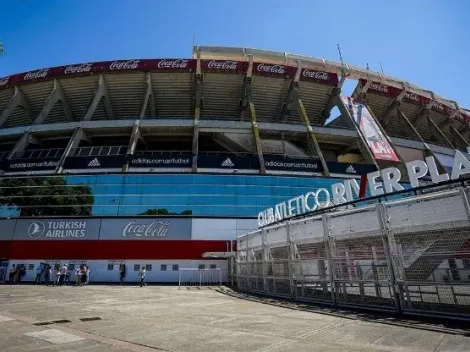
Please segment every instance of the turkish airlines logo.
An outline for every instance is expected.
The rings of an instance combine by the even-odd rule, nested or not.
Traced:
[[[257,71],[262,72],[272,73],[277,74],[285,74],[285,66],[281,65],[275,65],[259,64],[257,67]]]
[[[32,222],[28,228],[28,233],[29,237],[33,238],[37,238],[40,237],[44,234],[45,230],[46,227],[44,223],[39,221],[34,221],[36,222]]]
[[[75,65],[71,65],[66,68],[64,72],[65,75],[70,74],[79,73],[90,72],[92,67],[92,64],[88,63],[87,64]]]
[[[42,78],[46,77],[48,74],[49,69],[43,69],[33,72],[29,72],[24,76],[24,80],[28,80]]]
[[[111,70],[126,70],[137,69],[139,64],[140,60],[131,60],[127,61],[115,61],[112,63],[111,64],[109,68]]]
[[[236,70],[238,66],[238,63],[235,61],[217,61],[213,60],[208,63],[207,67],[210,69],[229,70]]]
[[[189,61],[190,60],[185,59],[169,60],[163,59],[158,62],[157,66],[158,68],[167,69],[173,68],[176,69],[183,69],[188,67]]]

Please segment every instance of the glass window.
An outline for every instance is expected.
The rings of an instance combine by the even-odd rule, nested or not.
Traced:
[[[162,263],[160,271],[161,270],[162,271],[166,271],[167,269],[167,265],[163,264]]]
[[[140,271],[140,265],[138,264],[134,264],[134,269],[132,270],[136,271]]]
[[[26,270],[30,270],[28,271],[33,270],[34,270],[34,266],[36,265],[32,264],[28,264],[28,269]]]
[[[145,265],[146,271],[152,271],[152,265],[150,264],[147,264],[146,267]]]
[[[172,267],[173,272],[174,271],[178,271],[179,269],[179,265],[177,264],[173,264]]]
[[[216,264],[210,264],[210,269],[216,269],[216,267],[217,269]]]
[[[107,270],[110,271],[114,270],[114,265],[112,264],[108,264],[107,266]]]
[[[205,269],[205,264],[199,264],[198,269],[201,270]]]
[[[68,266],[68,270],[73,271],[75,268],[75,264],[69,264]]]

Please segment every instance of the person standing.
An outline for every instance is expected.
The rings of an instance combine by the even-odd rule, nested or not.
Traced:
[[[17,268],[16,268],[12,266],[9,271],[9,284],[13,284],[14,283],[14,279],[16,274]]]
[[[41,282],[41,278],[44,270],[43,267],[43,263],[41,263],[38,267],[36,271],[35,285],[36,284],[40,284]]]
[[[48,286],[49,284],[50,279],[52,272],[50,265],[46,265],[45,274],[44,273],[45,277],[45,285]]]
[[[139,275],[141,283],[140,287],[144,287],[145,286],[145,282],[146,270],[145,266],[142,266],[142,267],[138,275]]]
[[[126,275],[126,266],[125,264],[121,264],[120,269],[120,281],[121,285],[124,283],[124,279]]]
[[[67,274],[67,266],[64,264],[59,270],[60,277],[59,278],[59,284],[60,286],[64,285],[66,276]]]
[[[55,279],[54,286],[59,286],[60,278],[60,266],[58,265],[57,264],[55,268],[55,273],[56,277]]]
[[[80,286],[81,281],[82,269],[82,265],[81,265],[76,269],[75,282],[76,286]]]

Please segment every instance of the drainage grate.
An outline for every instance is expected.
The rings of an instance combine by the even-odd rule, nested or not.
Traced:
[[[93,321],[101,320],[101,318],[99,317],[91,317],[89,318],[80,318],[78,319],[84,322]]]
[[[34,323],[33,325],[38,326],[50,325],[55,324],[68,323],[72,322],[69,320],[65,320],[66,319],[62,320],[58,320],[45,322]]]

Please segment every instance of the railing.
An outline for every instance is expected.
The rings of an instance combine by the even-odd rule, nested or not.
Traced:
[[[443,316],[470,320],[470,187],[466,187],[376,204],[356,209],[350,209],[310,216],[266,227],[238,238],[236,266],[237,286],[244,291],[261,293],[272,296],[287,297],[297,300],[319,302],[332,305],[390,311],[414,315]]]
[[[33,159],[57,158],[60,158],[63,154],[65,150],[64,148],[53,148],[49,149],[27,149],[21,152],[16,153],[13,158],[14,159],[26,159],[24,160]]]
[[[103,156],[118,155],[122,155],[126,154],[128,146],[98,146],[96,147],[82,147],[76,148],[72,150],[70,156]]]

